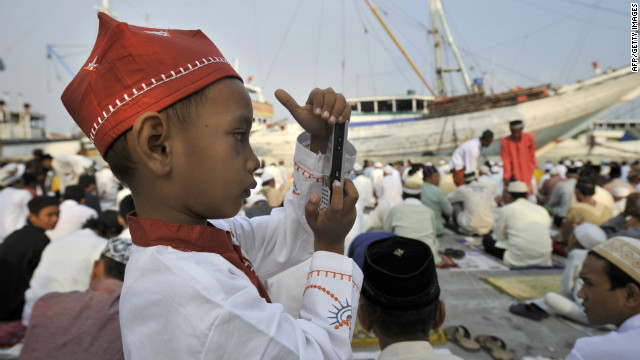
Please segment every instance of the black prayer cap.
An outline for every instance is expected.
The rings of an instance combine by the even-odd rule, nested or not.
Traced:
[[[510,129],[517,130],[515,129],[520,129],[524,127],[523,121],[521,120],[512,120],[514,121],[510,121],[509,124]]]
[[[393,236],[372,242],[367,247],[363,266],[364,280],[361,294],[370,302],[381,307],[399,310],[415,310],[425,308],[439,300],[440,290],[437,277],[434,258],[430,247],[423,242],[413,239],[397,236]]]
[[[41,210],[46,207],[51,206],[57,206],[60,204],[57,198],[48,196],[36,196],[31,199],[28,203],[29,212],[37,216]]]

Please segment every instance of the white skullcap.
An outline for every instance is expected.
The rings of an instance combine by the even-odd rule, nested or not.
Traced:
[[[383,166],[384,165],[380,162],[375,162],[374,165],[375,168],[382,168]]]
[[[515,181],[508,184],[507,192],[512,193],[528,193],[529,191],[528,187],[527,186],[524,182],[519,181]]]
[[[612,194],[615,197],[627,197],[632,192],[626,187],[617,187],[613,189]]]
[[[569,159],[565,160],[564,160],[563,164],[568,167],[572,165],[572,164],[571,160],[567,160]]]
[[[388,165],[387,165],[383,167],[383,171],[385,174],[389,174],[393,173],[393,169],[394,170],[392,166]]]
[[[428,166],[432,166],[434,165],[430,162],[426,162],[424,165],[428,167]]]
[[[267,202],[267,198],[262,194],[258,193],[247,198],[246,207],[249,208],[253,207],[256,203],[260,201],[264,201]]]
[[[264,172],[261,177],[262,183],[265,183],[271,180],[275,179],[274,175],[269,172]]]
[[[544,170],[548,170],[547,171],[552,169],[553,168],[553,164],[551,162],[547,161],[544,166]]]
[[[575,161],[574,164],[574,166],[579,167],[583,167],[584,165],[585,164],[581,161]]]
[[[590,223],[583,223],[575,227],[574,231],[574,235],[582,247],[588,250],[590,250],[599,245],[605,242],[607,239],[605,232],[598,226],[594,224]]]
[[[363,167],[359,163],[355,163],[353,167],[353,169],[355,172],[359,172],[363,171]]]
[[[500,169],[497,165],[493,165],[491,168],[491,172],[495,174],[499,173]]]
[[[485,174],[490,174],[491,171],[490,170],[488,166],[484,165],[482,166],[480,166],[479,171]]]
[[[635,281],[640,282],[640,240],[628,237],[615,237],[595,247],[593,251],[597,253],[634,279]]]
[[[419,194],[421,193],[421,189],[423,182],[422,176],[420,174],[416,173],[406,179],[403,185],[403,192],[408,194],[415,195]]]
[[[263,168],[257,168],[259,169],[255,170],[254,174],[261,175],[263,174],[264,170]]]
[[[549,172],[551,176],[559,175],[559,171],[557,167],[553,167]]]

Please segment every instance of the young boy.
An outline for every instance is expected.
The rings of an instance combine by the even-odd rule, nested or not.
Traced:
[[[356,315],[362,272],[344,255],[344,238],[355,220],[356,189],[347,179],[343,188],[333,183],[334,195],[329,209],[318,211],[321,178],[329,172],[330,162],[325,154],[332,125],[349,119],[350,109],[343,96],[330,90],[313,89],[305,106],[298,106],[289,94],[279,89],[275,95],[307,132],[300,135],[296,146],[294,184],[281,207],[264,217],[228,219],[236,214],[256,183],[252,174],[260,165],[248,142],[252,119],[252,103],[239,77],[212,42],[200,31],[150,29],[128,25],[99,13],[100,27],[96,43],[88,61],[61,96],[66,108],[109,164],[114,174],[130,187],[137,211],[128,217],[133,244],[122,292],[120,315],[125,356],[129,359],[278,359],[303,358],[350,359],[351,318]],[[284,313],[280,304],[272,304],[259,278],[265,279],[309,257],[314,249],[303,298],[299,321]],[[347,169],[351,169],[356,154],[354,146],[347,144]]]

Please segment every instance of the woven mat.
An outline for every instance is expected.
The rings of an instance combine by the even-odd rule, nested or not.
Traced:
[[[552,292],[561,293],[561,275],[540,275],[538,276],[523,276],[503,277],[481,278],[485,281],[500,291],[519,300],[525,300],[541,298],[548,292]]]

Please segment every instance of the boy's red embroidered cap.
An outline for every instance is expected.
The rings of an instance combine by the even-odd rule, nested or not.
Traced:
[[[242,80],[211,40],[199,30],[169,30],[139,27],[120,22],[103,13],[99,13],[99,30],[96,43],[86,63],[64,91],[61,98],[68,112],[104,158],[109,147],[118,137],[131,128],[138,116],[147,111],[160,111],[223,77],[235,77]]]

